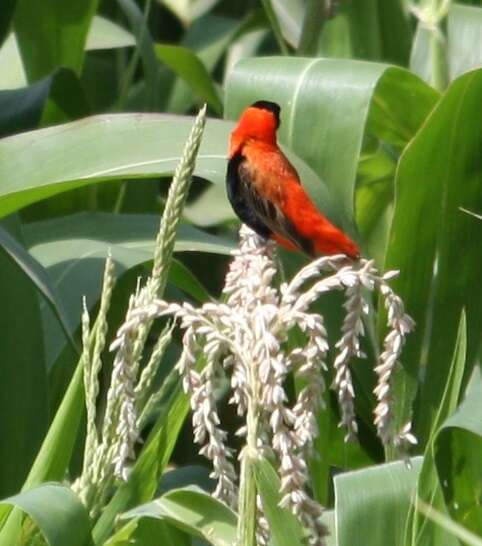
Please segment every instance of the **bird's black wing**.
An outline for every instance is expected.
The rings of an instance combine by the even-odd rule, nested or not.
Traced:
[[[271,229],[267,226],[259,216],[246,197],[245,182],[240,175],[243,171],[241,166],[245,159],[241,154],[235,154],[228,162],[226,181],[227,191],[228,198],[235,212],[242,222],[249,226],[259,235],[265,238],[269,238],[272,233]]]
[[[313,250],[311,242],[299,234],[292,223],[274,203],[260,195],[251,179],[251,175],[245,158],[241,154],[237,154],[228,162],[227,183],[227,189],[228,197],[238,217],[260,235],[267,238],[274,233],[291,242],[294,246],[311,255]]]

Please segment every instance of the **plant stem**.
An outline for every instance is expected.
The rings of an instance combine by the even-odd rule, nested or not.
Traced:
[[[257,495],[254,471],[254,467],[251,455],[248,448],[246,447],[242,456],[240,481],[239,504],[238,524],[237,533],[237,546],[256,546],[256,493]]]
[[[448,75],[448,63],[447,56],[446,39],[439,25],[438,27],[432,31],[430,39],[430,51],[431,73],[431,83],[434,88],[440,91],[442,91],[446,89],[449,80]]]

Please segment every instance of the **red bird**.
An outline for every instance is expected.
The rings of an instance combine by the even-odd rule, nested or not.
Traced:
[[[267,101],[258,101],[246,109],[242,114],[237,126],[231,134],[226,183],[228,196],[234,210],[241,220],[261,236],[274,239],[277,243],[290,250],[300,250],[311,256],[341,254],[345,254],[354,259],[359,258],[359,250],[356,244],[345,234],[320,213],[301,185],[299,177],[295,169],[277,145],[276,132],[280,122],[280,107],[275,103]]]

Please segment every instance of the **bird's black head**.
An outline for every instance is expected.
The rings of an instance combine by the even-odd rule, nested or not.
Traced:
[[[275,117],[277,125],[276,127],[278,128],[280,124],[280,113],[281,109],[278,104],[270,101],[260,100],[252,104],[251,107],[266,110],[272,113]]]

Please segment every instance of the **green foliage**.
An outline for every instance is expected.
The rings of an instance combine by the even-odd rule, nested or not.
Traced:
[[[153,260],[164,273],[168,300],[204,302],[220,294],[229,253],[235,246],[237,221],[226,199],[224,182],[229,134],[242,109],[257,99],[275,100],[282,106],[280,140],[320,210],[350,232],[380,268],[401,270],[394,286],[417,325],[404,350],[394,383],[397,424],[413,420],[419,444],[412,449],[412,469],[408,469],[392,449],[385,454],[371,427],[374,342],[363,348],[369,357],[354,364],[360,442],[346,447],[331,396],[318,420],[322,431],[310,464],[314,493],[332,509],[324,517],[331,531],[329,546],[380,544],[448,546],[481,541],[482,382],[479,367],[482,318],[480,289],[482,220],[482,7],[476,2],[364,0],[340,2],[301,0],[232,1],[224,0],[78,0],[3,0],[0,12],[0,281],[1,438],[0,457],[0,546],[49,544],[126,545],[133,541],[145,545],[233,544],[238,516],[208,493],[189,487],[163,490],[162,480],[169,464],[181,468],[200,463],[187,426],[189,405],[174,367],[182,342],[176,331],[152,383],[157,390],[153,412],[144,415],[142,434],[127,482],[112,481],[101,514],[92,518],[70,486],[81,473],[85,437],[83,379],[80,365],[82,296],[93,316],[100,305],[102,271],[108,251],[114,260],[117,282],[108,316],[108,344],[124,318],[128,297]],[[181,218],[179,209],[166,228],[178,226],[174,247],[159,260],[162,241],[154,242],[166,204],[168,183],[180,159],[198,107],[206,101],[209,115],[194,170],[194,182]],[[302,544],[302,532],[296,520],[279,508],[279,480],[268,458],[253,462],[252,470],[273,532],[272,545]],[[98,418],[103,418],[113,356],[106,349],[99,381]],[[324,306],[331,338],[339,321],[339,299]],[[289,278],[303,258],[281,252],[282,269]],[[384,333],[382,309],[378,325],[372,314],[366,325],[372,340]],[[233,433],[238,426],[225,404],[223,391],[215,393]],[[155,341],[146,336],[148,357],[138,364],[145,366]],[[153,339],[165,325],[153,324]]]
[[[366,542],[375,545],[389,544],[396,546],[405,544],[404,538],[408,512],[416,485],[422,459],[418,457],[410,461],[410,468],[406,462],[399,461],[351,472],[344,473],[335,478],[337,537],[337,545],[342,546],[360,546]]]
[[[0,339],[0,355],[5,365],[1,367],[0,406],[5,417],[1,424],[1,435],[5,440],[0,449],[0,455],[2,462],[0,473],[0,488],[3,496],[12,494],[19,490],[48,425],[48,398],[41,316],[35,287],[29,278],[11,258],[11,254],[3,252],[0,256],[0,285],[3,311],[0,316],[0,329],[3,334]],[[3,221],[5,232],[10,238],[21,236],[21,224],[15,216]],[[24,342],[25,332],[28,332],[29,343]]]
[[[398,268],[405,273],[396,283],[397,289],[404,299],[418,325],[417,330],[407,343],[406,353],[406,403],[410,404],[416,391],[418,397],[417,428],[421,442],[425,441],[442,397],[450,366],[461,310],[466,309],[468,321],[468,351],[465,374],[470,374],[480,341],[480,303],[474,295],[481,274],[477,240],[482,234],[482,224],[461,211],[460,206],[479,211],[482,207],[482,194],[480,190],[480,171],[477,166],[481,142],[479,129],[481,119],[478,98],[481,92],[482,72],[478,71],[463,76],[454,81],[435,108],[427,121],[401,156],[395,182],[395,207],[386,262],[387,268]],[[465,263],[453,277],[452,272],[456,263]],[[417,236],[416,254],[409,246]],[[406,412],[401,419],[402,423],[408,417]]]
[[[263,505],[265,508],[266,517],[273,531],[272,543],[278,546],[299,545],[303,544],[303,532],[296,518],[287,509],[282,509],[278,506],[281,499],[279,494],[280,486],[280,481],[274,469],[267,460],[258,460],[254,465],[254,469],[256,482]]]
[[[236,515],[222,503],[201,491],[185,488],[187,489],[175,489],[150,503],[138,507],[124,514],[122,519],[139,518],[153,518],[157,520],[166,521],[191,535],[203,538],[215,546],[230,546],[236,539]]]
[[[90,524],[87,512],[84,506],[68,486],[52,483],[47,483],[41,486],[29,490],[3,500],[2,504],[14,506],[26,513],[38,527],[49,546],[93,546],[90,530]],[[34,541],[39,538],[35,536],[36,531],[32,527],[29,537],[27,532],[28,540]]]

